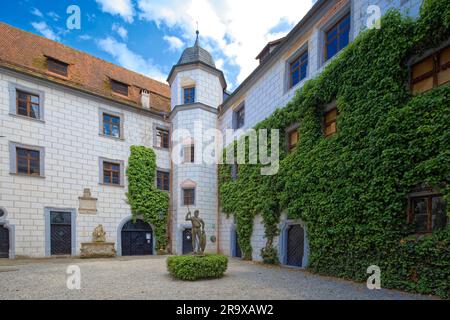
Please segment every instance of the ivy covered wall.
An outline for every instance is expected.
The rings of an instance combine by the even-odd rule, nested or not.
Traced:
[[[169,197],[168,193],[162,191],[157,189],[155,181],[156,169],[156,156],[154,151],[150,148],[142,146],[132,146],[127,169],[128,183],[128,191],[127,196],[132,212],[134,220],[140,217],[146,222],[153,226],[154,237],[156,238],[156,250],[165,251],[168,243],[167,229],[168,219]]]
[[[295,151],[287,155],[284,138],[280,143],[280,172],[273,176],[261,176],[259,165],[239,165],[237,181],[232,179],[230,164],[220,166],[220,200],[223,213],[236,216],[237,229],[244,258],[251,259],[252,250],[250,242],[255,215],[262,214],[267,242],[262,254],[266,262],[277,262],[277,250],[273,245],[273,238],[278,235],[281,212],[287,213],[289,219],[302,219],[306,224],[310,249],[309,268],[314,272],[362,281],[367,279],[366,269],[372,264],[381,267],[383,287],[435,294],[445,297],[450,296],[450,228],[428,235],[414,236],[411,224],[407,223],[407,196],[419,185],[425,184],[439,191],[450,204],[450,84],[413,96],[409,89],[409,59],[450,39],[450,0],[425,0],[418,21],[403,17],[397,11],[390,11],[383,17],[381,30],[366,30],[336,57],[318,77],[307,82],[290,103],[259,124],[254,128],[281,129],[280,138],[285,135],[284,129],[295,123],[299,123],[300,140]],[[325,106],[336,99],[339,112],[337,123],[338,133],[327,139],[323,133],[323,119]]]

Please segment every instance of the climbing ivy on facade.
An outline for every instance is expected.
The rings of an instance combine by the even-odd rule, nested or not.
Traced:
[[[450,297],[450,233],[449,226],[429,234],[416,235],[407,219],[407,196],[420,185],[439,191],[450,204],[450,85],[446,84],[424,93],[412,94],[409,85],[409,61],[427,50],[436,48],[450,40],[450,0],[425,0],[417,21],[404,17],[395,11],[389,11],[382,19],[381,29],[365,30],[346,48],[314,80],[309,80],[288,104],[257,125],[255,129],[281,129],[280,137],[285,136],[285,129],[298,122],[299,141],[294,152],[288,153],[285,140],[280,141],[280,170],[276,176],[261,176],[259,165],[238,165],[237,179],[233,179],[231,165],[221,165],[219,169],[221,211],[235,217],[240,244],[245,259],[252,259],[251,238],[255,216],[261,213],[265,229],[266,245],[262,253],[264,260],[271,263],[279,262],[277,248],[274,244],[279,232],[280,217],[284,215],[289,219],[300,219],[305,223],[310,247],[309,268],[318,273],[362,281],[367,279],[366,269],[372,264],[381,267],[382,286]],[[325,107],[334,101],[338,107],[337,133],[327,139],[324,135],[323,127]]]
[[[155,182],[156,168],[156,156],[154,151],[150,148],[142,146],[132,146],[127,169],[128,183],[128,187],[127,198],[132,210],[133,219],[140,218],[154,227],[154,235],[156,239],[156,250],[165,251],[168,243],[167,229],[168,219],[169,197],[168,193],[157,189]]]

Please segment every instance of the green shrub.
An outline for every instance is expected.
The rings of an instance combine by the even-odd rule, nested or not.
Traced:
[[[204,279],[221,278],[227,269],[228,263],[228,258],[222,255],[208,254],[204,256],[185,255],[187,256],[172,256],[167,258],[167,267],[170,274],[179,279],[183,280],[192,281],[200,279]]]

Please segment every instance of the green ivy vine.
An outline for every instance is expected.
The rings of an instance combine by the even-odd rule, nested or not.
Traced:
[[[290,219],[301,219],[306,224],[310,249],[309,267],[313,272],[361,281],[367,280],[366,269],[371,265],[380,266],[382,273],[382,286],[449,297],[450,293],[450,227],[424,236],[412,236],[412,226],[406,222],[407,195],[418,185],[425,184],[439,190],[450,204],[450,84],[444,85],[422,94],[412,95],[409,89],[408,60],[428,49],[437,47],[450,39],[450,0],[424,0],[418,20],[404,17],[395,10],[389,10],[382,19],[381,29],[365,30],[350,44],[314,79],[308,81],[289,103],[255,126],[255,129],[280,129],[280,137],[284,136],[286,127],[299,122],[299,142],[294,153],[286,153],[285,139],[280,139],[280,170],[276,176],[260,176],[260,165],[239,165],[236,181],[231,178],[231,165],[220,165],[219,174],[221,208],[224,213],[235,216],[240,244],[244,257],[250,260],[252,255],[251,238],[255,216],[261,213],[265,229],[266,245],[262,252],[264,260],[271,263],[279,262],[274,240],[279,233],[278,225],[283,212]],[[338,133],[329,138],[324,137],[322,126],[325,106],[336,99],[339,112],[337,123]],[[236,148],[235,143],[224,151],[224,155]]]
[[[165,251],[168,241],[167,233],[168,217],[169,197],[168,193],[162,191],[157,188],[155,183],[156,165],[156,157],[155,153],[151,148],[147,148],[143,146],[131,146],[131,151],[129,159],[127,171],[128,181],[128,187],[127,198],[131,208],[134,220],[140,217],[146,222],[150,224],[154,227],[154,233],[156,240],[156,249],[159,251]]]

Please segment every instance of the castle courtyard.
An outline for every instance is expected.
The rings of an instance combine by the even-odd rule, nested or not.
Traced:
[[[171,278],[166,269],[166,256],[142,257],[86,260],[61,258],[57,259],[9,260],[0,260],[0,300],[19,299],[77,300],[92,299],[107,300],[114,299],[127,300],[132,299],[185,300],[194,298],[200,300],[219,299],[248,300],[339,299],[388,300],[433,299],[428,296],[404,293],[396,290],[368,290],[365,284],[316,275],[303,270],[281,267],[269,267],[253,262],[248,262],[236,259],[230,259],[228,269],[223,279],[192,282],[184,282]],[[81,271],[81,290],[69,290],[66,284],[68,276],[66,272],[69,265],[78,265]]]

